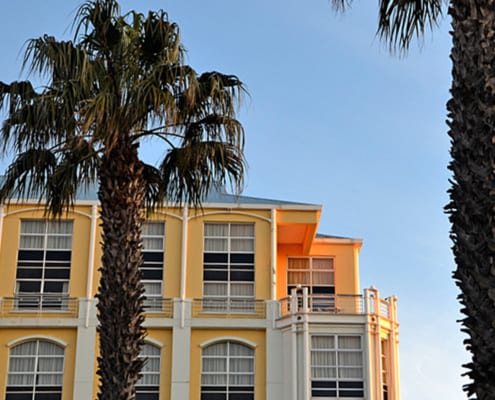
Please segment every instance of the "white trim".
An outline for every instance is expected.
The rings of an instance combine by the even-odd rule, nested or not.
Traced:
[[[216,208],[223,209],[227,208],[234,209],[247,209],[268,210],[272,208],[276,208],[282,210],[318,211],[322,210],[322,205],[314,204],[285,203],[282,201],[279,203],[272,201],[268,203],[262,203],[263,199],[258,203],[214,202],[202,202],[202,208]],[[15,198],[9,200],[11,204],[19,205],[26,204],[40,204],[40,199],[23,199]],[[94,205],[100,205],[99,201],[95,199],[91,200],[86,200],[76,199],[73,206]],[[178,208],[181,206],[177,203],[163,203],[160,207],[167,208]]]
[[[271,284],[271,300],[276,300],[276,287],[277,283],[276,279],[277,263],[277,211],[274,207],[271,210],[271,254],[271,266],[270,270]]]
[[[209,346],[214,344],[228,341],[235,342],[245,345],[249,347],[253,350],[257,348],[257,344],[253,342],[243,338],[232,336],[223,336],[221,337],[217,337],[213,339],[210,339],[200,344],[199,346],[203,349]]]
[[[152,216],[156,214],[157,215],[164,215],[170,217],[175,218],[179,220],[182,220],[183,217],[180,216],[166,211],[154,210],[150,215]],[[150,219],[149,222],[154,222],[154,220]]]
[[[315,237],[314,239],[314,243],[316,244],[320,243],[333,244],[357,244],[362,245],[363,241],[363,239],[359,238],[323,238]]]
[[[9,348],[16,346],[16,345],[31,341],[38,340],[45,340],[54,344],[56,344],[64,348],[68,347],[68,343],[59,339],[50,336],[42,335],[29,335],[31,336],[27,336],[20,338],[15,339],[7,343],[6,346]]]
[[[209,212],[197,213],[187,218],[190,220],[197,218],[214,215],[239,215],[251,217],[255,218],[260,219],[266,222],[270,222],[271,220],[270,218],[264,217],[257,214],[239,211],[233,211],[225,205],[221,208],[227,209],[227,211],[215,211]],[[237,221],[233,221],[231,222],[235,222]]]
[[[154,347],[158,347],[161,349],[166,346],[163,344],[164,343],[152,338],[151,338],[147,336],[145,340],[144,341],[145,344],[150,344],[156,346]]]
[[[44,207],[39,206],[41,207],[34,207],[25,209],[15,210],[11,212],[4,214],[5,217],[21,213],[29,212],[34,211],[44,211],[47,209]],[[92,218],[92,215],[78,210],[72,209],[70,209],[67,213],[66,215],[72,213],[84,216],[88,218]],[[50,219],[50,218],[43,217],[43,219],[51,220]]]
[[[183,209],[182,221],[181,250],[181,263],[180,268],[181,280],[180,284],[181,312],[181,320],[180,327],[184,329],[185,323],[185,304],[184,302],[186,294],[187,266],[188,225],[189,220],[188,215],[189,211],[187,206],[184,206]]]
[[[86,295],[87,303],[86,308],[85,325],[86,329],[89,325],[90,309],[89,302],[91,297],[92,291],[92,286],[94,274],[94,264],[96,241],[96,237],[97,221],[98,217],[97,212],[97,205],[92,205],[91,220],[90,233],[89,244],[89,248],[87,272],[87,280]]]

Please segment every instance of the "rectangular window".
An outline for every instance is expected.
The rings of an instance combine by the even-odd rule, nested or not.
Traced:
[[[142,227],[143,251],[142,250],[143,264],[141,268],[143,274],[142,281],[145,288],[145,307],[147,311],[159,311],[162,309],[163,289],[164,256],[165,234],[165,224],[162,222],[145,222]]]
[[[255,257],[254,250],[255,246],[254,223],[206,223],[204,227],[204,245],[203,268],[204,294],[204,310],[215,312],[254,312],[254,261]]]
[[[329,398],[364,398],[364,380],[363,359],[362,336],[340,335],[311,336],[311,372],[312,398],[318,398],[322,397]]]
[[[290,296],[291,290],[298,287],[307,287],[309,296],[310,308],[314,311],[326,311],[334,309],[335,305],[334,261],[334,258],[320,258],[303,257],[299,258],[288,258],[288,265],[287,290]]]
[[[69,290],[73,221],[21,220],[21,227],[16,276],[16,304],[17,308],[36,309],[66,309]]]

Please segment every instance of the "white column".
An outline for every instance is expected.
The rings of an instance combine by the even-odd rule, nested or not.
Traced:
[[[189,399],[190,373],[190,354],[191,332],[191,301],[188,300],[174,299],[174,315],[172,345],[172,360],[171,399]]]
[[[303,293],[303,357],[303,361],[302,365],[303,371],[303,382],[302,386],[303,394],[303,400],[310,400],[311,396],[311,387],[310,383],[311,379],[310,368],[310,338],[309,334],[308,313],[309,309],[308,294],[308,289],[309,288],[305,287],[302,289]]]
[[[283,360],[284,358],[283,335],[281,330],[275,327],[275,321],[278,316],[278,311],[279,303],[275,301],[267,302],[267,318],[266,341],[266,400],[285,400],[284,395],[284,378],[283,374],[284,366]]]
[[[186,290],[187,268],[187,247],[188,225],[188,206],[183,206],[182,225],[181,250],[181,285],[180,289],[181,309],[180,313],[181,317],[181,328],[185,327],[184,326],[185,320],[185,305],[184,301],[186,296]]]
[[[91,300],[93,288],[94,268],[95,270],[94,262],[96,246],[96,240],[97,218],[97,204],[92,205],[90,234],[89,245],[88,258],[87,275],[86,298],[88,305],[86,308],[85,327],[89,326],[90,311],[89,303]]]
[[[277,218],[276,220],[277,214],[277,210],[273,208],[271,211],[271,300],[276,300],[276,289],[277,285],[276,281],[277,261]]]
[[[95,363],[96,341],[96,329],[97,325],[96,310],[96,299],[89,300],[82,298],[79,302],[79,322],[77,330],[77,337],[75,353],[76,357],[74,371],[74,386],[72,399],[77,400],[89,400],[93,398],[93,386],[95,378],[95,374],[94,367]]]
[[[4,206],[0,205],[0,249],[1,251],[2,243],[2,239],[3,225],[3,221],[5,216],[4,211]]]

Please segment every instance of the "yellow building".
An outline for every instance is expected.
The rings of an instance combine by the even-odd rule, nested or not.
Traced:
[[[143,280],[146,290],[146,325],[148,333],[142,355],[148,359],[138,387],[138,400],[309,400],[342,399],[399,400],[398,344],[395,297],[382,299],[374,287],[360,292],[358,262],[362,240],[317,234],[321,206],[215,193],[207,199],[201,212],[171,206],[161,209],[151,216],[143,228],[144,248]],[[0,206],[0,397],[7,400],[94,400],[98,384],[95,372],[97,347],[95,294],[98,283],[100,228],[95,193],[80,196],[73,210],[56,222],[44,219],[44,210],[35,201],[21,200]]]

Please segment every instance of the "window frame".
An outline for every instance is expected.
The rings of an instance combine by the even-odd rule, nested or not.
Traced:
[[[142,351],[144,350],[144,346],[148,346],[159,353],[156,355],[148,355],[140,354],[139,357],[141,359],[145,359],[145,363],[141,372],[143,376],[136,384],[136,400],[140,400],[142,398],[146,400],[159,400],[160,396],[161,367],[162,355],[162,348],[152,343],[146,342],[145,341]],[[146,371],[145,366],[149,359],[158,359],[158,371]],[[139,383],[148,375],[153,375],[158,376],[158,384],[154,385]]]
[[[165,254],[166,240],[166,225],[165,221],[151,220],[143,222],[143,227],[151,225],[161,225],[163,233],[155,234],[142,233],[143,246],[142,250],[143,264],[141,270],[143,274],[142,283],[146,288],[146,284],[155,284],[160,286],[159,293],[154,294],[150,294],[145,291],[144,295],[146,298],[144,304],[146,312],[158,312],[162,310],[163,299],[164,295]],[[147,239],[161,240],[161,248],[146,249],[145,241]],[[160,278],[147,278],[145,277],[147,273],[156,273],[159,271]],[[148,256],[152,256],[147,260]],[[152,259],[157,257],[157,259]]]
[[[16,276],[14,292],[16,309],[62,311],[67,309],[70,290],[70,278],[72,266],[72,252],[74,232],[74,219],[55,221],[44,219],[21,219],[19,227],[18,246],[16,265]],[[65,237],[68,241],[68,246],[56,246],[50,245],[50,239]],[[35,243],[31,246],[23,244],[23,239],[40,237],[43,243],[40,247]],[[40,232],[27,230],[28,224],[40,224]],[[67,224],[67,232],[57,232],[57,228],[53,227],[57,225]],[[31,285],[40,287],[38,291],[20,290],[24,287]],[[61,290],[53,290],[56,286],[61,286]],[[51,284],[52,290],[47,289]],[[25,225],[27,231],[22,230]]]
[[[256,287],[255,283],[256,267],[256,223],[239,221],[205,221],[203,225],[203,311],[208,312],[250,313],[255,311]],[[246,240],[250,242],[249,249],[242,250],[234,249],[233,243],[238,240]],[[226,234],[208,234],[208,226],[225,226]],[[225,241],[225,249],[218,250],[209,248],[208,241]],[[233,229],[239,226],[250,226],[250,234],[233,234]],[[225,293],[208,293],[208,285],[213,289],[215,284],[217,288],[224,287]],[[234,288],[240,291],[247,290],[250,294],[234,294]],[[238,279],[244,275],[245,279]],[[218,278],[213,278],[216,274]],[[225,278],[220,277],[225,274]]]
[[[201,400],[209,400],[209,395],[224,395],[224,400],[229,400],[231,394],[243,394],[251,397],[247,400],[255,400],[256,376],[256,349],[249,345],[243,342],[229,339],[215,342],[210,344],[202,348],[201,355],[200,394]],[[252,364],[252,371],[241,373],[233,373],[230,369],[231,362],[235,359],[251,360]],[[204,371],[206,364],[205,359],[225,359],[225,371]],[[225,385],[217,384],[204,384],[203,379],[206,372],[206,376],[222,375],[222,372],[225,377]],[[204,354],[205,350],[214,346],[227,345],[226,355],[213,356]],[[231,376],[250,376],[252,384],[246,385],[231,384]],[[239,345],[249,350],[250,354],[241,356],[239,355],[232,355],[231,350],[231,345]],[[219,397],[212,397],[213,400]]]
[[[30,394],[30,400],[34,400],[42,393],[48,394],[49,393],[57,397],[57,400],[62,400],[65,372],[65,348],[54,342],[44,339],[33,339],[16,344],[9,349],[8,359],[7,376],[5,395],[5,400],[15,400],[18,398],[26,399]],[[54,371],[40,371],[40,360],[46,359],[61,359],[61,366],[60,370]],[[12,363],[14,359],[34,359],[31,370],[15,371],[11,371]],[[34,354],[12,355],[12,350],[30,343],[36,343],[36,350]],[[47,343],[61,350],[62,354],[51,355],[46,355],[40,354],[40,343]],[[59,376],[60,384],[51,385],[39,384],[38,381],[40,376],[50,376],[53,375]],[[32,384],[10,384],[11,376],[17,376],[15,375],[32,376]]]
[[[333,399],[338,399],[342,398],[349,399],[364,399],[366,392],[365,357],[364,340],[364,336],[360,334],[311,334],[310,343],[310,361],[311,397],[314,399],[324,398]],[[314,364],[313,359],[313,355],[316,351],[330,353],[334,353],[335,365],[324,365]],[[347,353],[360,353],[360,365],[342,365],[339,355]],[[343,348],[339,347],[339,338],[360,338],[360,344],[359,348]],[[333,338],[333,347],[321,348],[315,348],[313,344],[313,338],[324,338]],[[335,377],[314,377],[314,368],[333,368],[335,371]],[[361,369],[361,378],[351,377],[341,377],[340,371],[350,368]]]

